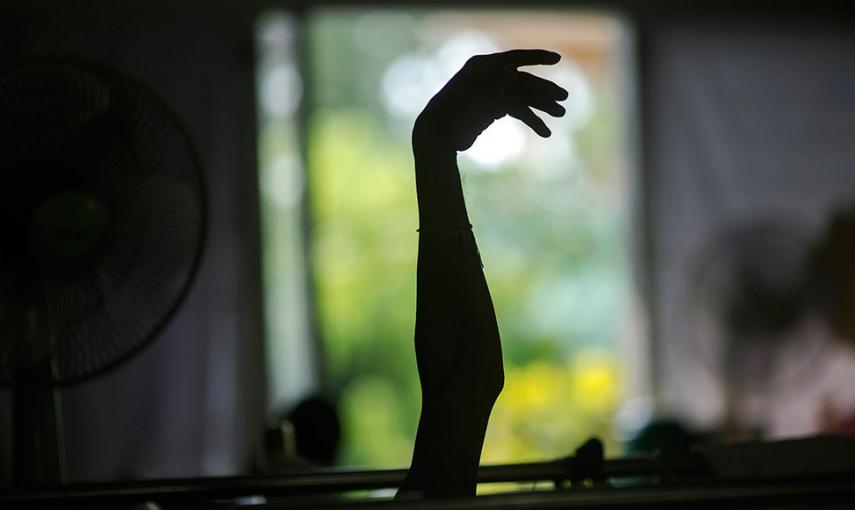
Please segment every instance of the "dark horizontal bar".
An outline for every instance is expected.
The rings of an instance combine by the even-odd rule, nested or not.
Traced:
[[[313,494],[327,494],[398,487],[406,474],[405,469],[366,470],[315,469],[282,474],[239,477],[217,477],[97,483],[77,483],[26,490],[16,489],[0,492],[0,504],[72,504],[76,502],[104,502],[157,500],[223,499],[249,495],[290,496]],[[484,466],[479,469],[478,483],[554,481],[565,481],[577,476],[574,457],[545,462]],[[700,458],[688,456],[671,459],[620,459],[608,460],[603,463],[602,475],[606,478],[661,476],[695,476],[709,473]]]
[[[311,503],[305,506],[287,505],[288,510],[317,510],[339,508],[350,510],[426,510],[440,508],[444,510],[542,510],[659,509],[688,509],[695,508],[736,510],[749,509],[754,510],[765,509],[786,510],[805,509],[851,509],[855,496],[855,477],[846,479],[827,479],[785,480],[758,482],[722,482],[629,488],[608,488],[559,491],[518,492],[492,496],[444,500],[398,501],[365,500],[351,503],[332,502],[324,506]],[[270,507],[276,507],[275,501]]]

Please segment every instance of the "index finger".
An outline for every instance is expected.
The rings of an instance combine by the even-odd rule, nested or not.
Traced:
[[[496,53],[489,55],[490,58],[499,63],[516,67],[532,65],[552,65],[558,62],[561,58],[559,54],[548,50],[538,49],[516,49],[504,52]]]

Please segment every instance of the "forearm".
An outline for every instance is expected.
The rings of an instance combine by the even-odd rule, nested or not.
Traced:
[[[455,230],[468,228],[469,224],[457,162],[457,154],[455,150],[444,143],[427,127],[417,123],[413,133],[413,150],[415,165],[416,187],[418,200],[420,228],[426,229]]]
[[[420,490],[425,497],[474,495],[479,458],[489,415],[503,382],[500,340],[494,312],[467,215],[456,159],[456,151],[441,142],[437,136],[415,129],[413,143],[421,230],[419,249],[415,343],[422,393],[422,409],[411,469],[402,490]]]

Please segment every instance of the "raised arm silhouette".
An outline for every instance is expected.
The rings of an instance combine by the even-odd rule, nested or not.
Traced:
[[[520,66],[556,64],[561,58],[557,53],[544,50],[513,50],[500,53],[472,57],[431,100],[416,120],[412,135],[420,225],[417,279],[415,347],[422,394],[422,407],[410,470],[396,497],[400,499],[412,497],[432,498],[474,495],[480,456],[489,415],[503,385],[504,379],[500,338],[494,310],[466,209],[456,159],[457,152],[467,150],[493,121],[507,115],[520,120],[542,137],[550,137],[550,129],[530,108],[534,108],[557,117],[566,112],[558,102],[567,98],[568,92],[552,82],[518,70]]]

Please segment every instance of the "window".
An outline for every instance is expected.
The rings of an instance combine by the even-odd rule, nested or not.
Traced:
[[[563,55],[560,65],[531,69],[571,90],[564,119],[548,121],[554,136],[544,141],[511,118],[499,119],[459,161],[464,187],[498,317],[505,357],[506,387],[492,414],[482,457],[484,462],[510,462],[549,458],[567,454],[590,435],[602,436],[610,454],[620,453],[613,429],[615,412],[624,395],[627,370],[623,353],[632,315],[627,217],[630,189],[626,137],[628,106],[624,95],[626,31],[617,18],[607,14],[558,10],[327,9],[312,11],[299,26],[283,15],[266,16],[259,27],[260,149],[266,304],[271,363],[271,407],[285,406],[311,391],[323,390],[336,396],[345,429],[341,464],[380,467],[408,464],[419,413],[419,389],[412,342],[417,244],[417,209],[409,139],[413,121],[424,104],[471,55],[521,47],[544,47]],[[294,48],[302,49],[299,66]]]

